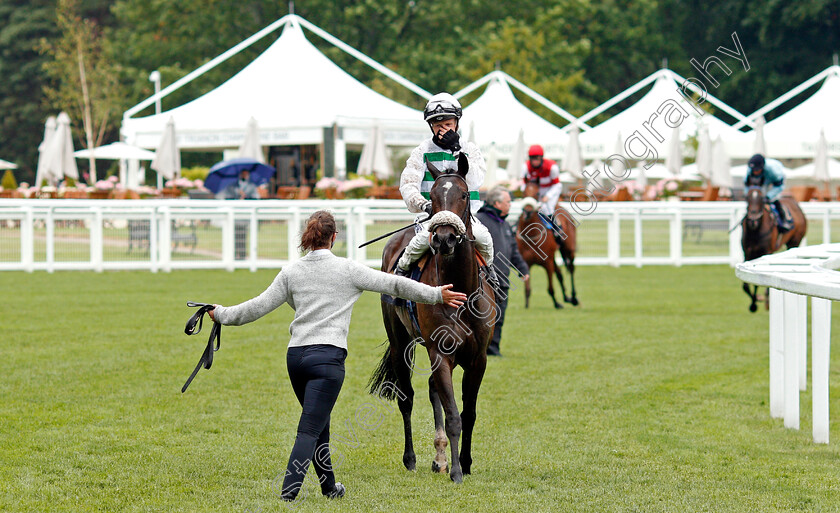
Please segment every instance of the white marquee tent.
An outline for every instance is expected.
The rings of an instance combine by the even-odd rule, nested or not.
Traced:
[[[743,133],[709,113],[700,114],[697,107],[679,92],[686,80],[670,70],[661,69],[580,118],[579,122],[586,122],[651,83],[652,87],[646,94],[632,105],[591,129],[582,133],[580,139],[585,158],[605,158],[614,153],[618,134],[625,140],[625,149],[629,143],[633,151],[629,153],[626,149],[622,154],[629,159],[634,157],[628,153],[643,154],[639,148],[647,145],[634,135],[639,133],[655,151],[659,160],[664,159],[668,152],[668,141],[674,126],[679,126],[679,132],[683,140],[697,134],[700,120],[704,122],[712,138],[719,137],[724,141],[728,152],[734,153],[737,145],[746,144],[751,147],[752,139],[745,141]],[[707,94],[705,100],[740,120],[745,117],[721,101]],[[691,94],[691,89],[686,87],[686,94]]]
[[[182,149],[218,149],[239,147],[245,136],[245,128],[252,116],[258,121],[261,145],[322,144],[331,133],[343,142],[336,142],[336,153],[346,143],[364,145],[373,126],[381,125],[387,145],[415,145],[429,132],[421,112],[398,103],[372,90],[341,69],[308,41],[303,32],[303,26],[422,96],[429,97],[429,93],[341,42],[299,16],[290,14],[126,112],[123,119],[122,132],[128,143],[147,148],[154,148],[160,140],[167,121],[173,118],[178,129],[178,147]],[[284,32],[269,48],[237,74],[210,92],[188,103],[159,114],[138,118],[130,117],[281,26]],[[305,78],[295,71],[306,70]]]
[[[567,133],[538,115],[517,100],[511,89],[511,84],[539,101],[569,121],[575,121],[574,116],[554,105],[524,86],[504,72],[494,71],[454,94],[457,98],[461,98],[487,82],[486,90],[478,98],[464,108],[461,123],[461,128],[474,127],[474,131],[470,133],[470,137],[474,137],[482,152],[486,154],[493,145],[500,159],[510,159],[521,129],[523,131],[526,144],[539,144],[543,146],[547,157],[559,160],[563,158],[568,137]]]
[[[814,158],[821,130],[824,130],[827,143],[828,155],[834,157],[840,157],[840,66],[833,65],[749,116],[750,119],[756,119],[822,81],[821,87],[811,96],[787,112],[765,124],[763,130],[767,154],[774,158]],[[749,139],[755,138],[751,132],[744,135]]]

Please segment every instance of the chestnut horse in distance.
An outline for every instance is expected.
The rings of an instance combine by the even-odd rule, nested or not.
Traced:
[[[562,291],[564,301],[575,306],[579,304],[576,294],[574,275],[575,267],[574,262],[576,251],[576,228],[567,211],[558,205],[555,209],[554,221],[564,234],[566,238],[558,237],[559,241],[555,239],[553,230],[547,229],[541,220],[537,208],[524,208],[517,224],[517,244],[520,252],[528,266],[539,265],[546,269],[548,277],[548,292],[556,308],[562,308],[562,304],[558,303],[555,297],[552,275],[556,275]],[[564,265],[569,273],[571,289],[571,296],[567,296],[563,277],[560,267],[555,264],[555,252],[559,249]],[[537,182],[529,181],[525,187],[524,196],[538,200],[539,187]],[[525,305],[528,309],[531,290],[530,279],[525,284]]]

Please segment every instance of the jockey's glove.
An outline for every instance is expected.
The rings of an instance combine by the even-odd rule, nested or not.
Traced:
[[[441,136],[435,136],[435,143],[442,148],[450,150],[454,153],[460,151],[461,147],[459,140],[459,136],[457,132],[451,130],[446,132]]]
[[[423,211],[431,217],[432,215],[432,203],[431,201],[427,201],[423,206]]]

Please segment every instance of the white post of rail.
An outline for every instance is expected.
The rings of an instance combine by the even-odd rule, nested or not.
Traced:
[[[55,269],[55,228],[54,211],[53,207],[48,207],[45,221],[46,225],[46,268],[48,273],[53,273]]]
[[[784,414],[784,299],[782,290],[769,288],[769,401],[771,418],[783,418]]]
[[[823,212],[822,228],[823,234],[823,238],[822,243],[826,244],[830,243],[831,235],[831,224],[830,211],[827,207]]]
[[[288,241],[287,239],[288,251],[288,261],[292,262],[297,260],[299,256],[298,250],[298,246],[300,242],[300,235],[301,213],[299,208],[293,206],[292,217],[289,222],[287,233]]]
[[[682,214],[681,210],[677,209],[674,214],[674,216],[670,221],[670,254],[675,266],[680,267],[682,264]]]
[[[812,400],[813,438],[815,443],[829,444],[829,372],[831,309],[831,301],[822,298],[812,297]]]
[[[620,266],[620,218],[618,210],[614,210],[611,217],[608,220],[608,226],[607,233],[608,237],[607,244],[608,261],[611,266],[616,267]]]
[[[803,295],[796,295],[797,305],[797,345],[799,369],[799,390],[803,391],[807,390],[807,297]]]
[[[784,311],[784,427],[799,430],[799,374],[797,344],[797,329],[798,323],[797,318],[798,312],[797,299],[795,294],[785,291],[783,295]]]
[[[256,211],[256,208],[252,208],[250,214],[250,243],[249,254],[250,268],[251,272],[257,272],[257,261],[258,239],[258,223]]]
[[[103,272],[104,237],[103,218],[102,209],[98,207],[94,209],[94,214],[90,231],[90,253],[91,263],[95,272]]]
[[[230,272],[234,271],[235,243],[235,212],[233,208],[228,208],[222,224],[222,262],[226,270]]]
[[[149,214],[149,252],[151,272],[157,273],[159,269],[158,240],[158,233],[157,214],[156,210],[153,206]]]
[[[741,245],[741,240],[742,232],[740,226],[735,227],[739,222],[741,218],[741,214],[740,209],[734,208],[731,213],[730,222],[730,228],[736,227],[729,233],[729,247],[730,265],[734,266],[743,261],[744,257]]]
[[[171,224],[172,220],[170,208],[166,207],[161,208],[162,218],[161,217],[158,231],[159,235],[159,244],[158,242],[160,269],[166,272],[171,272],[171,252],[172,248],[171,235]]]
[[[634,254],[637,268],[642,268],[643,244],[642,221],[641,213],[641,209],[637,209],[634,213]]]
[[[25,271],[30,273],[34,271],[34,214],[31,207],[23,207],[24,214],[21,220],[21,259]]]

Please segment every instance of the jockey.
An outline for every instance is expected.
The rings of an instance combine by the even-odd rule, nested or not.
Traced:
[[[529,159],[523,168],[522,177],[525,182],[532,181],[538,182],[539,186],[539,199],[542,204],[540,212],[549,218],[553,219],[557,202],[562,191],[562,185],[559,178],[560,171],[558,166],[555,161],[548,159],[544,159],[544,152],[542,146],[538,145],[532,145],[529,149],[528,155]]]
[[[466,180],[470,193],[470,207],[473,214],[481,207],[478,192],[479,187],[483,184],[486,167],[485,162],[477,146],[473,143],[467,142],[462,150],[457,131],[462,112],[460,102],[448,93],[440,93],[433,96],[428,102],[424,110],[424,119],[428,122],[432,132],[432,137],[424,141],[414,149],[408,159],[400,181],[400,192],[410,212],[431,214],[432,208],[429,194],[433,184],[433,180],[427,171],[426,162],[430,163],[440,170],[457,170],[457,157],[462,152],[468,157],[469,169]],[[429,248],[429,238],[428,223],[424,223],[418,233],[412,238],[398,262],[396,272],[400,275],[407,275],[410,266],[422,256]],[[495,274],[493,264],[493,246],[490,232],[473,216],[471,224],[476,247],[487,263],[486,271],[491,282],[495,282]]]
[[[745,178],[745,188],[754,187],[761,187],[768,202],[773,204],[779,216],[779,231],[786,232],[792,228],[792,220],[787,210],[781,204],[779,197],[784,189],[784,167],[782,163],[774,159],[766,159],[760,154],[756,154],[749,159],[748,163],[749,171]]]

